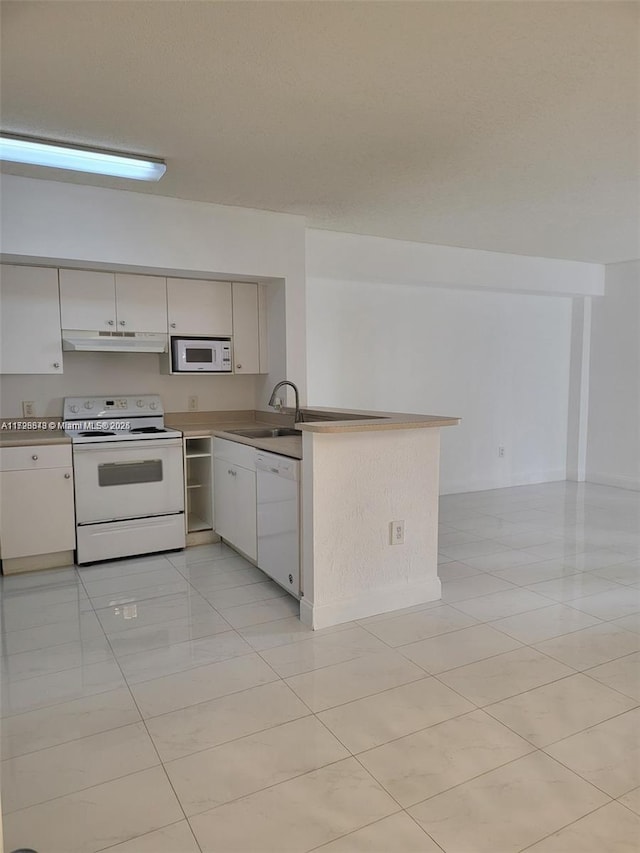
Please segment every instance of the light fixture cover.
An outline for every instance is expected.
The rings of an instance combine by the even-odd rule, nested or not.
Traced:
[[[127,178],[137,180],[158,181],[167,170],[164,161],[96,149],[77,147],[65,144],[0,134],[0,160],[77,171]]]

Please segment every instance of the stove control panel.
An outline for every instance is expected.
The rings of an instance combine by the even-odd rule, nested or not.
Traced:
[[[64,407],[63,416],[65,420],[77,419],[78,413],[91,414],[92,418],[107,414],[113,418],[124,418],[148,414],[163,415],[163,408],[159,395],[137,395],[129,397],[118,396],[104,397],[68,397],[64,399]]]

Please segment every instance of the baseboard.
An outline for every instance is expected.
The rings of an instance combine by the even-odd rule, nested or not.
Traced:
[[[8,558],[2,559],[2,574],[9,575],[24,572],[38,571],[70,566],[73,567],[74,563],[74,553],[72,550],[64,551],[25,557]]]
[[[567,471],[563,468],[516,474],[506,478],[488,478],[472,479],[461,481],[443,482],[441,474],[440,496],[445,495],[491,490],[526,485],[532,485],[550,482],[565,481]]]
[[[315,630],[335,625],[441,599],[441,581],[437,576],[419,584],[364,592],[356,597],[319,605],[315,605],[304,598],[300,601],[300,618],[303,623]]]
[[[616,487],[634,491],[640,491],[640,479],[623,475],[612,475],[590,472],[588,472],[586,479],[587,482],[596,484]]]

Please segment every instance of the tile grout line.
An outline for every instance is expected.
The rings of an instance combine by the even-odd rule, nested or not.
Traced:
[[[617,801],[612,799],[609,803],[604,803],[591,810],[585,814],[545,835],[543,838],[537,839],[530,844],[520,849],[517,853],[525,853],[536,845],[548,839],[583,820],[593,814],[610,805],[611,803]]]
[[[425,673],[427,677],[433,678],[446,688],[451,690],[462,698],[474,705],[476,710],[484,711],[488,715],[497,722],[508,729],[514,734],[529,743],[538,751],[543,751],[545,747],[540,747],[530,741],[524,736],[510,727],[509,725],[501,720],[494,717],[488,709],[493,705],[524,695],[538,689],[572,678],[576,675],[587,674],[582,670],[577,670],[571,673],[563,675],[556,679],[551,680],[535,686],[520,692],[491,702],[484,705],[479,705],[473,700],[463,694],[440,679],[438,676],[446,672],[450,672],[456,669],[482,662],[499,656],[506,653],[500,653],[500,654],[487,657],[469,664],[464,664],[459,667],[455,667],[442,673],[433,674],[425,670]],[[408,737],[421,731],[425,731],[434,725],[438,725],[441,723],[436,723],[406,734],[398,736],[398,738],[394,738],[378,746],[382,746],[403,739],[404,737]],[[598,725],[609,720],[633,710],[638,707],[639,702],[637,705],[624,711],[615,714],[600,721],[594,725]],[[634,697],[629,697],[625,694],[599,682],[595,679],[592,678],[591,680],[621,695],[634,701]],[[567,735],[568,738],[594,727],[591,725],[584,728],[577,732],[573,732],[571,735]],[[538,653],[544,654],[534,647],[526,644],[522,644],[521,648],[529,648]],[[442,722],[446,722],[450,719],[455,719],[470,713],[474,713],[469,711],[458,715],[455,715]],[[556,662],[555,659],[547,655],[545,656]],[[566,738],[560,738],[556,743],[566,739]],[[400,649],[403,647],[395,647],[395,651]],[[613,660],[619,660],[622,658],[617,658]],[[373,747],[370,749],[375,749],[379,747]],[[387,692],[389,691],[381,691],[381,693]],[[332,708],[324,710],[334,710]],[[442,634],[434,636],[443,636]],[[633,652],[629,654],[634,654],[637,652]],[[625,655],[620,657],[625,657],[629,655]],[[381,694],[372,694],[376,696]],[[370,697],[361,697],[365,699]],[[360,700],[351,700],[355,702]],[[548,747],[553,744],[547,744]],[[472,628],[476,626],[468,626]],[[390,690],[396,688],[388,688]],[[351,703],[343,703],[347,705]],[[342,706],[334,706],[338,708]],[[468,630],[466,629],[458,629],[461,630]]]
[[[178,820],[157,829],[141,835],[134,836],[122,842],[117,842],[116,844],[90,851],[90,853],[107,853],[114,850],[123,843],[129,843],[130,841],[134,841],[138,838],[143,838],[147,835],[154,832],[161,831],[170,827],[180,825],[184,820]],[[194,836],[193,836],[199,851],[203,853],[202,849]],[[189,824],[187,824],[192,835],[194,834]]]
[[[178,796],[170,779],[156,745],[150,733],[145,719],[137,702],[136,698],[115,654],[109,638],[105,631],[106,638],[115,660],[131,698],[132,702],[138,713],[148,740],[151,745],[158,760],[158,766],[162,768],[162,771],[167,782],[183,815],[184,820],[187,822],[199,848],[202,853],[202,849],[194,833],[183,806]],[[121,843],[132,840],[139,836],[132,836],[117,843]],[[164,827],[156,827],[156,829],[163,829]],[[174,822],[166,825],[173,825]],[[144,832],[142,835],[149,834]],[[81,577],[81,582],[84,584]]]
[[[587,784],[608,798],[610,802],[615,802],[616,798],[611,795],[593,782],[587,779],[576,770],[568,766],[564,762],[552,755],[546,752],[546,747],[539,750],[541,752],[548,758],[554,761],[564,769],[570,772],[586,784]],[[626,794],[622,794],[619,796],[623,796]],[[606,805],[609,803],[605,803],[602,805]],[[589,728],[595,728],[593,726]]]
[[[569,678],[576,674],[586,674],[594,683],[598,683],[602,686],[617,693],[622,696],[624,696],[634,702],[634,697],[628,697],[620,691],[618,691],[614,688],[612,688],[605,684],[603,686],[602,682],[598,682],[595,678],[591,677],[585,670],[581,670],[579,669],[572,673],[564,676],[551,682],[547,682],[546,684],[551,684],[561,680]],[[337,706],[331,706],[334,707],[340,707],[343,705],[349,704],[353,702],[359,701],[359,699],[365,699],[370,697],[372,698],[390,690],[396,689],[404,685],[395,685],[397,686],[388,688],[384,691],[380,691],[370,694],[369,693],[369,697],[365,696],[366,697],[359,697],[356,699],[350,700]],[[438,681],[442,684],[444,684],[438,677],[437,675],[433,675],[423,668],[420,664],[416,664],[414,660],[410,662],[415,665],[425,673],[420,679],[415,679],[414,681],[406,682],[404,683],[407,684],[415,683],[415,681],[420,681],[423,677],[426,681],[426,678],[433,678]],[[291,691],[301,702],[305,707],[308,707],[305,702],[298,697],[286,681],[285,677],[281,676],[277,673],[275,673],[278,680],[270,683],[277,683],[281,682],[286,684],[289,691]],[[401,651],[402,647],[394,647],[389,645],[386,641],[382,640],[378,637],[375,638],[384,644],[383,645],[392,651],[396,651],[400,653],[400,656],[407,660],[411,659],[406,658],[403,652]],[[571,607],[571,605],[561,601],[560,602],[555,599],[550,599],[550,604],[546,605],[542,608],[536,608],[532,611],[524,611],[527,612],[535,612],[539,609],[544,609],[548,606],[555,605],[561,604],[560,605]],[[261,658],[264,663],[272,670],[274,669],[264,657],[262,653],[252,645],[250,641],[244,640],[251,645],[256,655]],[[212,608],[214,611],[219,613],[221,611],[217,611],[215,607],[212,603],[210,599],[205,598],[200,591],[195,588],[187,578],[187,581],[196,591],[200,597],[204,598]],[[479,706],[475,703],[471,701],[466,697],[462,697],[477,709],[483,710],[493,719],[492,715],[485,709],[490,706]],[[521,647],[533,648],[536,652],[549,658],[552,660],[556,660],[552,656],[540,651],[530,644],[522,644]],[[593,617],[600,620],[596,624],[598,625],[617,620],[617,619],[621,617],[615,616],[607,620],[603,620],[599,617]],[[474,625],[486,624],[491,627],[492,627],[496,630],[500,631],[500,629],[493,625],[489,622],[476,621]],[[526,690],[519,694],[514,695],[522,695],[532,691],[540,687],[544,687],[545,684],[541,685],[536,685],[536,687],[530,688]],[[612,663],[617,660],[618,660],[636,653],[632,652],[613,659],[612,661],[605,661],[605,663]],[[366,632],[375,637],[376,636],[373,632],[368,629],[366,625],[361,625],[356,622],[355,624],[364,629]],[[346,661],[342,661],[337,663],[338,666],[340,663],[347,663],[351,660],[357,660],[361,658],[368,656],[366,655],[357,655],[357,656]],[[311,715],[318,719],[320,723],[324,725],[322,720],[319,719],[318,714],[322,713],[321,711],[317,712],[310,711]],[[123,672],[122,674],[124,678],[124,683],[130,693],[132,693],[131,688]],[[544,753],[544,748],[540,747],[535,747],[534,744],[534,750],[530,754],[535,754],[536,751]],[[240,631],[232,626],[230,626],[230,630],[232,630],[241,637],[245,639],[240,632]],[[442,602],[455,609],[456,609],[460,612],[464,613],[464,611],[460,611],[459,608],[455,608],[455,604],[450,604],[447,602]],[[261,623],[257,623],[259,624],[268,625],[281,620],[270,620],[269,622]],[[449,632],[446,631],[441,634],[433,635],[435,639],[435,637],[442,636],[446,636]],[[486,575],[492,576],[490,572],[482,572],[482,570],[476,570],[477,573],[482,573]],[[519,586],[516,584],[510,584],[515,588],[526,588],[527,585]],[[120,666],[118,658],[115,655],[115,653],[113,653],[116,661],[121,672],[123,671]],[[361,762],[358,761],[357,756],[352,753],[347,748],[347,752],[356,758],[361,767]],[[290,643],[285,643],[280,646],[276,646],[276,648],[284,646],[285,647],[294,644]],[[565,768],[574,775],[580,776],[570,768]],[[106,637],[106,638],[112,651],[113,652],[113,646],[112,648],[109,636]],[[511,635],[506,634],[504,635],[508,637],[516,642],[521,642],[516,639],[509,636]],[[607,719],[612,719],[618,716],[622,716],[625,712],[621,712],[613,717]],[[587,570],[581,572],[576,570],[575,574],[586,574]],[[524,738],[516,732],[513,733],[522,739],[526,741],[526,738]],[[569,636],[567,635],[576,632],[568,632],[568,634],[557,635],[560,637],[565,636]],[[509,729],[507,725],[498,720],[497,722]],[[488,658],[484,658],[480,660],[486,660],[492,657],[496,657],[500,655],[493,655]],[[567,737],[571,737],[581,732],[577,732],[567,736]],[[164,768],[164,763],[158,754],[161,764]],[[340,743],[341,741],[331,732],[332,737],[336,738]],[[263,602],[257,601],[259,602],[250,602],[250,604],[258,604]],[[595,569],[593,570],[588,570],[590,572],[592,571],[595,572],[603,569]],[[618,584],[622,588],[627,588],[626,585]],[[595,668],[601,664],[596,664],[589,669]],[[445,684],[446,689],[452,690],[452,688]],[[142,717],[142,722],[144,723],[146,729],[146,721]],[[89,602],[91,607],[93,607],[93,602],[90,600]],[[402,811],[408,814],[407,809],[402,809]],[[327,667],[333,666],[334,664],[326,664]],[[454,719],[458,716],[465,716],[463,715],[458,715],[453,718],[447,718],[450,719]],[[376,781],[376,783],[381,785],[384,791],[385,787]],[[505,580],[501,578],[505,583],[512,583]],[[134,698],[135,707],[138,708],[137,704]],[[267,730],[274,728],[274,726],[270,726]],[[421,612],[428,612],[428,608],[424,611],[418,611]],[[189,671],[187,670],[179,670],[178,672]],[[312,669],[310,672],[314,672],[317,670]],[[242,691],[233,691],[234,693],[239,692],[244,692]],[[576,629],[577,632],[584,629]],[[269,650],[263,649],[262,652],[268,651]],[[448,672],[452,670],[446,670],[442,672]],[[589,780],[584,780],[589,784],[593,784],[587,781]],[[615,580],[610,583],[616,584]],[[471,600],[475,597],[471,597],[471,598],[466,600]],[[455,631],[461,630],[465,629],[455,629]],[[408,816],[412,819],[414,818],[411,815]],[[486,593],[487,596],[493,593]],[[561,738],[560,741],[564,740],[566,738]],[[630,631],[628,633],[632,634],[634,632]],[[373,652],[370,654],[375,654],[378,652]],[[89,694],[92,695],[101,695],[99,694]],[[245,605],[236,605],[240,607]],[[206,702],[211,700],[202,700]],[[593,725],[598,725],[601,723],[597,723]],[[321,667],[320,669],[327,668],[325,667]],[[29,713],[28,711],[26,712],[20,712],[23,713]],[[177,567],[173,567],[178,571]],[[204,664],[200,664],[203,666],[208,664]],[[575,669],[573,666],[569,668]],[[498,702],[505,700],[497,700]],[[454,667],[453,670],[459,667]],[[94,612],[95,614],[95,608],[93,608]],[[604,720],[600,722],[607,722]],[[432,725],[439,725],[436,723]],[[526,549],[519,549],[521,550],[527,550]],[[103,629],[101,625],[101,627],[104,632],[104,627]],[[461,666],[467,665],[466,663]],[[194,668],[193,666],[188,669]],[[174,674],[173,672],[168,675]],[[250,688],[243,688],[246,689],[252,689]],[[33,709],[36,710],[42,710],[40,709]],[[469,711],[468,714],[473,712]],[[311,770],[310,773],[315,771]],[[584,598],[586,596],[580,596]],[[463,602],[463,599],[459,600]],[[577,610],[577,608],[571,608]],[[429,637],[424,639],[430,639]],[[176,645],[175,643],[170,645]],[[408,643],[403,645],[409,645]],[[561,660],[560,663],[564,663]],[[144,681],[139,683],[145,683]],[[454,689],[453,692],[457,692]],[[45,707],[51,707],[50,705]],[[186,707],[192,707],[191,705]],[[322,710],[328,710],[327,708]],[[440,721],[445,723],[446,721]],[[424,728],[430,728],[430,726]],[[586,728],[592,728],[592,726]],[[560,764],[562,762],[556,762]],[[518,549],[513,548],[517,551]],[[510,590],[504,590],[507,591],[512,591]],[[583,611],[577,611],[580,612],[585,612]],[[494,704],[493,702],[489,705]],[[152,742],[153,744],[153,740],[151,737]],[[299,778],[297,777],[291,777],[294,778]],[[471,777],[474,778],[479,778],[477,777]],[[593,595],[598,595],[597,593]],[[502,616],[498,618],[503,618]],[[498,621],[497,619],[493,621]],[[250,625],[246,627],[251,627]],[[472,625],[468,627],[473,627]],[[500,633],[505,633],[504,631]],[[294,677],[293,675],[289,677]],[[154,680],[153,678],[149,680]],[[229,695],[228,693],[224,695]],[[55,704],[60,704],[59,702]],[[200,704],[199,702],[195,704]],[[171,711],[167,713],[172,713]],[[557,741],[553,743],[560,742]],[[552,757],[551,755],[547,757]],[[328,766],[327,764],[323,766]],[[490,770],[486,772],[491,772]],[[126,775],[131,775],[130,773]],[[305,773],[301,775],[306,775]],[[271,787],[270,785],[266,787]],[[481,661],[476,662],[480,663]],[[264,600],[266,601],[270,599]],[[392,797],[392,799],[396,799]],[[423,831],[422,827],[420,827]],[[462,695],[463,694],[457,694]],[[147,731],[148,734],[148,728]],[[155,742],[154,745],[155,748]],[[587,552],[582,552],[585,553]],[[442,564],[445,565],[447,564]],[[476,596],[479,597],[481,596]],[[467,615],[469,614],[464,614]],[[554,638],[549,638],[552,639]],[[162,677],[164,676],[159,676]],[[101,691],[104,692],[106,691]],[[628,709],[631,710],[633,709]],[[413,733],[408,733],[411,734]],[[398,739],[393,739],[396,740]],[[549,746],[551,745],[546,745]],[[505,765],[500,765],[503,766]],[[480,774],[483,775],[485,774]],[[371,777],[374,778],[376,777]],[[280,783],[275,783],[278,784]],[[465,783],[460,783],[463,784]],[[366,772],[366,768],[365,769]]]

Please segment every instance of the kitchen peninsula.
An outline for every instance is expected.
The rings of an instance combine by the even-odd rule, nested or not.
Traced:
[[[341,412],[350,419],[302,424],[303,440],[302,517],[302,573],[304,596],[301,601],[300,619],[315,629],[440,599],[441,591],[437,562],[440,428],[459,424],[459,418],[392,413]]]
[[[303,438],[287,437],[256,440],[228,433],[248,422],[247,412],[169,417],[166,422],[190,435],[207,428],[215,435],[301,459],[302,590],[300,617],[305,624],[317,629],[439,599],[441,592],[437,564],[440,428],[459,424],[459,418],[426,415],[307,407],[303,411],[304,422],[296,424]],[[254,413],[256,422],[293,426],[293,414]],[[392,522],[402,522],[402,542],[392,545]]]

